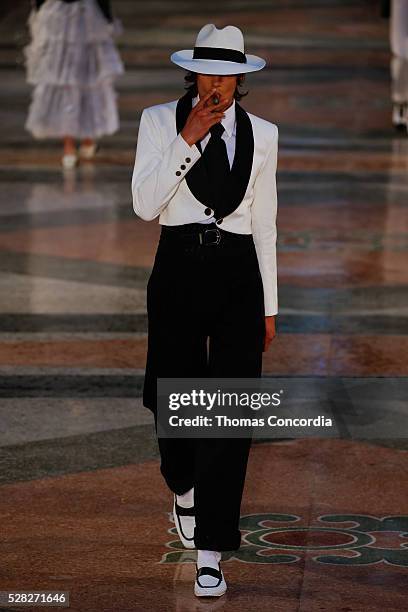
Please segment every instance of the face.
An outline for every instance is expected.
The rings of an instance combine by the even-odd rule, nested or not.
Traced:
[[[198,73],[197,76],[197,87],[200,98],[203,98],[211,89],[216,88],[218,94],[221,96],[227,97],[230,105],[233,101],[238,77],[242,75],[211,75]]]

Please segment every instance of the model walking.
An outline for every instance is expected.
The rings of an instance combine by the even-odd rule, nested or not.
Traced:
[[[96,138],[113,133],[119,129],[116,95],[113,86],[114,78],[123,72],[123,66],[113,41],[114,34],[120,31],[120,23],[113,19],[109,0],[35,0],[28,22],[32,41],[24,49],[27,72],[27,81],[35,86],[25,126],[36,138],[62,138],[64,145],[62,163],[65,168],[73,168],[78,160],[75,139],[81,140],[80,156],[87,159],[92,158],[96,150]]]
[[[238,89],[247,73],[262,69],[266,62],[257,56],[245,54],[242,31],[232,25],[219,29],[208,23],[198,33],[194,49],[173,53],[170,60],[188,71],[189,89],[180,99],[145,108],[141,116],[132,185],[134,212],[147,222],[159,217],[161,236],[147,290],[148,332],[148,350],[143,395],[143,404],[153,411],[157,428],[157,404],[156,383],[158,377],[261,377],[262,355],[275,335],[275,316],[278,311],[276,256],[276,219],[277,207],[276,174],[279,130],[276,125],[246,112],[237,101],[242,97]],[[227,589],[220,563],[222,551],[238,550],[242,538],[239,529],[240,507],[251,440],[247,438],[213,439],[180,439],[158,438],[162,473],[174,496],[173,513],[179,536],[185,547],[197,549],[197,570],[194,591],[197,596],[222,595]]]

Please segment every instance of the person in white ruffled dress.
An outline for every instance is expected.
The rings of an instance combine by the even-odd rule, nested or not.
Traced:
[[[88,159],[94,157],[96,150],[96,140],[102,136],[112,134],[120,128],[117,106],[117,95],[114,89],[114,79],[125,71],[113,38],[120,34],[122,29],[120,21],[113,18],[109,0],[34,0],[28,21],[32,41],[24,49],[27,80],[34,88],[25,127],[36,139],[53,138],[62,138],[64,143],[62,163],[65,168],[73,168],[78,162],[76,140],[80,140],[79,156]]]
[[[392,54],[391,61],[391,94],[393,106],[392,119],[393,125],[398,129],[403,128],[408,135],[408,0],[392,0],[390,7],[390,42]]]

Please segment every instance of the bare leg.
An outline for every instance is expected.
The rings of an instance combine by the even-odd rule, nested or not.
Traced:
[[[76,145],[75,140],[72,136],[65,136],[63,140],[63,151],[62,164],[64,168],[71,169],[76,165],[77,161]]]
[[[68,155],[75,154],[76,152],[75,140],[73,137],[69,136],[65,136],[63,140],[64,151],[64,155]]]
[[[82,140],[82,144],[85,146],[92,146],[94,144],[94,140],[90,138],[87,138]]]

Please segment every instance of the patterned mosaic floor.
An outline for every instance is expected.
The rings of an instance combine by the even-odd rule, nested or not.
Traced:
[[[408,550],[407,457],[408,285],[408,135],[391,128],[388,23],[371,0],[275,1],[263,0],[190,3],[186,0],[152,1],[115,0],[114,5],[126,28],[119,45],[127,70],[118,83],[121,131],[103,141],[94,163],[84,163],[73,174],[61,172],[59,142],[34,142],[23,128],[30,92],[24,78],[21,49],[26,40],[27,3],[19,0],[0,10],[2,95],[0,102],[0,461],[1,497],[0,589],[70,590],[72,611],[109,611],[276,610],[280,612],[389,612],[406,610]],[[256,443],[252,448],[241,518],[244,541],[239,553],[224,554],[224,567],[230,587],[226,598],[206,606],[192,595],[194,556],[181,550],[170,515],[171,498],[160,478],[151,417],[141,404],[146,346],[146,287],[159,234],[158,224],[141,222],[132,212],[130,180],[140,113],[144,106],[178,98],[183,90],[183,74],[167,60],[171,50],[190,47],[200,26],[210,21],[219,26],[232,23],[244,29],[248,49],[268,59],[269,68],[247,78],[248,94],[243,107],[280,125],[278,177],[279,207],[279,299],[278,334],[264,358],[264,374],[299,390],[329,386],[334,410],[345,418],[339,439],[303,439]],[[350,388],[363,389],[364,411],[352,396]]]

